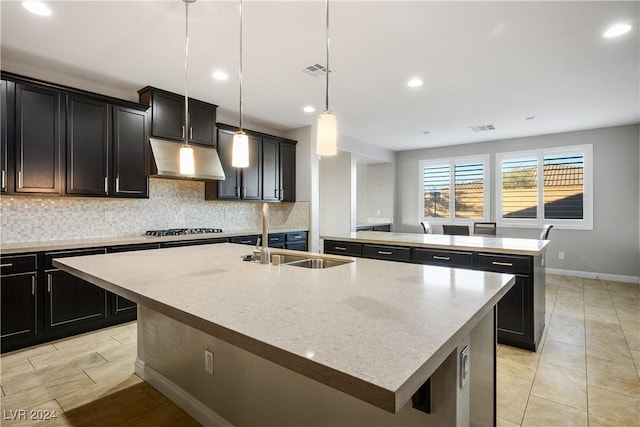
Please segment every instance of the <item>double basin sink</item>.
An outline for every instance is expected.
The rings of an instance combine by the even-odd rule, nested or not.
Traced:
[[[350,263],[354,261],[350,259],[339,259],[321,256],[314,254],[297,254],[271,253],[271,264],[276,265],[286,265],[314,269],[320,269],[329,268]]]

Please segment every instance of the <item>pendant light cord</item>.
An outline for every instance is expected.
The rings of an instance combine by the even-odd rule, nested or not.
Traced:
[[[185,24],[185,113],[184,132],[185,144],[188,145],[189,143],[189,135],[188,120],[189,116],[188,111],[188,70],[189,42],[188,33],[189,11],[189,1],[185,1],[185,17],[186,15]]]
[[[239,45],[239,50],[240,54],[239,61],[239,131],[242,132],[243,128],[243,30],[242,21],[243,23],[242,14],[242,0],[240,0],[239,5],[240,26]]]
[[[326,76],[325,83],[325,111],[329,111],[329,74],[330,70],[329,65],[329,0],[326,0],[326,61],[325,78]]]

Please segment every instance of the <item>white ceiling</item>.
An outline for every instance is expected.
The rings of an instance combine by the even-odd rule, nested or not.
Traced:
[[[393,150],[421,148],[635,123],[640,121],[639,1],[581,1],[517,2],[347,1],[331,0],[331,62],[330,107],[338,115],[340,135]],[[184,94],[184,2],[175,1],[49,1],[53,16],[43,17],[30,14],[16,1],[1,1],[2,68],[11,70],[29,65],[46,73],[48,69],[118,89],[135,98],[137,89],[149,85]],[[301,72],[306,65],[324,62],[324,1],[244,1],[244,118],[283,131],[312,124],[324,106],[324,79]],[[238,115],[238,2],[200,0],[190,6],[190,96],[220,105],[222,114]],[[602,32],[617,21],[633,24],[632,31],[617,39],[603,39]],[[211,71],[224,68],[232,77],[226,82],[213,81]],[[426,82],[421,88],[407,88],[406,81],[416,75]],[[469,127],[493,123],[495,130],[476,134]],[[315,105],[317,113],[303,113],[302,106]]]

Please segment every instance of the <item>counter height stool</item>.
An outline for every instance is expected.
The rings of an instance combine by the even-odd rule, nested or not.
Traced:
[[[549,224],[545,225],[544,225],[541,231],[541,233],[539,237],[539,240],[548,240],[550,230],[553,228],[553,225]]]
[[[468,236],[469,234],[469,228],[468,226],[456,225],[443,225],[443,234],[448,235],[464,235]]]
[[[473,231],[474,235],[496,235],[496,223],[494,222],[474,222],[474,229]]]
[[[432,234],[433,231],[431,226],[428,221],[423,221],[419,224],[421,224],[424,232],[424,234]]]

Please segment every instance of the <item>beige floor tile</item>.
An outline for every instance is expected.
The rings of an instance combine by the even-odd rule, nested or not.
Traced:
[[[555,321],[556,316],[555,313],[552,317],[550,325],[548,329],[547,339],[579,346],[585,346],[585,331],[584,326],[573,326],[563,323]]]
[[[595,320],[585,320],[587,341],[601,339],[625,341],[625,337],[623,331],[618,321],[614,323]]]
[[[137,386],[144,382],[139,377],[133,374],[119,375],[119,378],[115,378],[110,382],[106,382],[98,384],[93,384],[84,388],[84,389],[65,394],[56,400],[65,411],[70,411],[91,404],[92,401],[109,398],[108,397],[121,391],[132,387]]]
[[[589,357],[587,360],[587,377],[588,385],[594,386],[614,392],[627,395],[634,397],[640,396],[640,380],[636,371],[627,365],[622,365],[595,357]]]
[[[604,322],[614,323],[618,323],[618,316],[616,310],[611,306],[610,308],[587,306],[586,304],[584,308],[585,314],[585,321],[589,321],[592,320]]]
[[[637,372],[640,378],[640,351],[632,350],[631,351],[632,359],[633,359],[636,369]]]
[[[583,322],[585,317],[583,305],[576,303],[568,303],[560,302],[556,301],[554,308],[554,315],[557,314],[569,317],[573,317]]]
[[[592,339],[588,337],[586,349],[587,351],[587,357],[596,357],[618,363],[633,366],[633,361],[626,341],[621,341],[617,339],[596,338]]]
[[[583,285],[583,281],[584,279],[579,277],[573,276],[562,276],[562,280],[561,285],[565,286],[566,285],[572,285],[582,287]]]
[[[597,279],[593,279],[583,278],[583,281],[582,279],[584,290],[586,291],[589,289],[601,289],[605,290],[607,289],[607,285],[605,281]]]
[[[497,427],[518,427],[522,424],[516,423],[514,423],[510,421],[500,417],[497,417]]]
[[[531,394],[545,399],[581,410],[586,411],[587,407],[586,382],[586,372],[540,363],[538,367],[531,392]]]
[[[134,374],[135,368],[135,357],[131,358],[121,358],[103,365],[87,369],[84,372],[97,384],[117,382],[125,379],[129,376]]]
[[[55,352],[36,356],[29,359],[31,363],[36,369],[40,369],[59,364],[64,364],[74,360],[82,359],[89,354],[94,354],[102,350],[115,346],[121,346],[118,342],[111,338],[98,336],[94,342],[93,347],[86,344],[79,346],[73,346],[65,347]],[[106,364],[106,360],[102,361]]]
[[[497,367],[499,374],[504,374],[515,377],[524,379],[529,381],[533,381],[540,357],[540,351],[534,352],[504,345],[498,356]]]
[[[633,328],[629,328],[623,325],[623,332],[628,345],[631,350],[640,351],[640,330]]]
[[[597,387],[589,386],[588,390],[589,410],[589,426],[636,426],[640,425],[640,399],[627,396],[601,389]]]
[[[26,359],[15,359],[9,362],[1,361],[0,364],[0,381],[16,375],[22,374],[33,371],[34,369],[33,365]]]
[[[63,339],[55,341],[52,343],[58,350],[75,348],[80,350],[89,349],[95,344],[96,340],[102,340],[110,338],[110,327],[92,332],[86,333]]]
[[[499,373],[497,379],[497,416],[514,423],[521,424],[531,388],[533,382],[505,374]]]
[[[550,365],[558,366],[570,369],[585,371],[586,366],[586,351],[584,347],[551,340],[547,340],[545,343],[540,360],[540,363],[544,363]]]
[[[522,426],[533,427],[566,426],[588,426],[588,415],[586,411],[583,411],[554,402],[534,396],[531,396],[528,402],[523,421]]]
[[[191,427],[191,426],[195,427],[201,425],[170,401],[165,401],[156,407],[134,418],[127,420],[130,426],[135,427]]]
[[[554,284],[559,285],[561,282],[563,276],[552,274],[546,274],[545,277],[545,282],[547,285],[548,286],[550,284]]]
[[[58,350],[51,344],[45,344],[40,346],[32,347],[4,354],[0,358],[0,363],[10,363],[16,360],[28,359],[42,354],[55,352]]]
[[[607,297],[598,296],[600,295],[585,294],[584,301],[584,305],[585,309],[597,308],[608,309],[615,311],[615,308],[613,303],[609,297],[607,292]]]
[[[135,361],[137,354],[137,342],[133,342],[107,348],[99,351],[99,354],[108,361],[111,362],[119,360],[124,358],[129,359]]]
[[[124,329],[115,333],[110,336],[121,344],[137,343],[137,330],[133,330],[129,328],[124,328]]]

